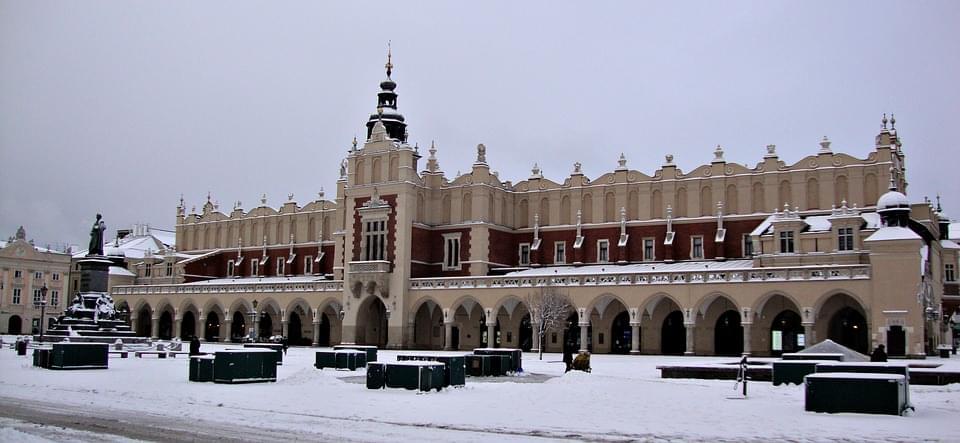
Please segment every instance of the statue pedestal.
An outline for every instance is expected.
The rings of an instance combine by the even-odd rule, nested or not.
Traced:
[[[92,292],[107,292],[108,288],[109,268],[113,262],[103,256],[88,256],[78,261],[80,269],[80,279],[79,292],[83,293]]]

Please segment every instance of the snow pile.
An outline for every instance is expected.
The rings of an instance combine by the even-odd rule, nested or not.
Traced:
[[[798,352],[799,353],[829,353],[842,354],[845,362],[870,362],[870,357],[839,344],[829,339],[828,339],[810,347]]]

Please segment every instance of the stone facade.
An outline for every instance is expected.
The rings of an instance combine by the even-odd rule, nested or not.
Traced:
[[[0,242],[0,334],[33,334],[39,331],[41,310],[38,304],[42,296],[40,291],[44,284],[47,288],[47,303],[44,315],[46,323],[44,328],[63,311],[69,299],[67,290],[70,268],[70,254],[35,246],[32,240],[27,240],[25,231],[22,227],[6,242]]]
[[[262,204],[246,213],[238,202],[228,216],[208,201],[200,213],[177,210],[177,250],[198,256],[185,263],[185,284],[116,287],[113,296],[130,307],[136,329],[156,335],[163,329],[176,336],[203,327],[207,339],[235,339],[250,335],[287,335],[297,344],[363,343],[395,348],[471,349],[482,345],[560,350],[564,341],[598,352],[770,355],[831,338],[865,352],[884,342],[894,355],[922,355],[940,342],[944,263],[957,263],[956,251],[940,240],[946,233],[943,217],[926,203],[904,208],[878,208],[877,202],[891,190],[906,191],[905,155],[893,121],[884,120],[871,152],[864,160],[834,151],[825,137],[808,156],[788,165],[770,144],[754,168],[727,161],[719,145],[710,163],[685,173],[668,154],[662,167],[649,173],[630,169],[622,153],[614,170],[595,179],[585,177],[578,162],[563,181],[550,181],[535,165],[526,181],[502,181],[486,162],[486,147],[480,144],[471,171],[451,179],[440,169],[437,146],[431,145],[422,170],[420,149],[407,143],[406,123],[396,106],[396,84],[387,74],[363,144],[354,141],[341,165],[334,201],[319,198],[300,207],[291,197],[277,210]],[[542,344],[530,325],[527,297],[542,290],[566,295],[573,304],[565,330],[548,331]],[[891,236],[884,221],[886,209],[914,214],[904,228],[915,236]]]

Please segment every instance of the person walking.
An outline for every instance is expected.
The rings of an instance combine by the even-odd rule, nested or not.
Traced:
[[[874,350],[871,355],[871,362],[887,362],[887,355],[885,351],[885,347],[883,344],[879,344]]]
[[[201,344],[199,339],[197,336],[193,336],[190,341],[189,355],[191,356],[196,355],[200,355],[200,348]]]

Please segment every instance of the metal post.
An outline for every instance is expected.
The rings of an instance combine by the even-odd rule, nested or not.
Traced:
[[[46,297],[48,289],[45,282],[40,290],[41,294],[41,298],[40,303],[41,313],[39,329],[39,340],[42,344],[43,340],[44,327],[45,315],[45,307],[47,303]]]

